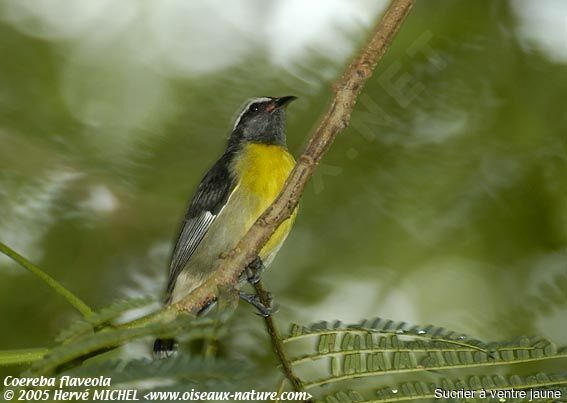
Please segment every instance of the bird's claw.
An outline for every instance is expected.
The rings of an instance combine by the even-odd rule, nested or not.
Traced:
[[[257,256],[246,268],[246,272],[247,280],[251,285],[253,285],[259,282],[261,277],[262,273],[265,269],[264,265],[260,257]]]
[[[268,293],[268,304],[264,305],[260,300],[259,296],[255,294],[249,294],[244,292],[240,292],[240,298],[255,307],[258,311],[258,315],[263,317],[267,317],[271,315],[271,314],[275,312],[272,302],[272,297],[271,293]]]

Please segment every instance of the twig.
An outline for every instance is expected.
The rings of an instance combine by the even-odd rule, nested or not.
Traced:
[[[295,391],[303,391],[302,381],[294,375],[291,363],[285,353],[283,343],[275,324],[272,315],[265,317],[265,322],[268,333],[271,339],[273,348],[281,363],[283,371]],[[269,294],[263,286],[260,280],[254,286],[262,304],[268,306],[270,302]]]
[[[39,278],[50,287],[63,297],[76,309],[85,317],[87,317],[93,313],[92,309],[78,297],[53,278],[32,263],[24,257],[0,241],[0,252],[4,254],[29,271]]]
[[[47,348],[29,348],[31,349],[10,350],[0,351],[0,366],[14,365],[18,365],[25,364],[40,360],[44,358],[46,354],[51,351]]]
[[[370,78],[377,63],[386,52],[405,18],[408,14],[415,0],[393,0],[374,30],[368,43],[346,69],[338,83],[334,88],[334,97],[328,111],[323,117],[317,129],[287,180],[283,190],[271,206],[266,210],[232,251],[217,265],[212,276],[203,284],[174,305],[175,309],[196,313],[209,301],[213,300],[217,295],[219,286],[234,287],[245,267],[257,256],[258,252],[281,223],[290,217],[298,203],[301,195],[316,166],[339,132],[347,127],[357,98],[365,82]]]
[[[284,389],[285,385],[286,378],[284,377],[283,376],[278,384],[278,386],[276,392],[277,392],[277,396],[273,403],[279,403],[281,400],[281,395]]]

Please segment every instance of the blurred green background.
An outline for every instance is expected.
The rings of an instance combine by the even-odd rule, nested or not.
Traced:
[[[547,298],[563,291],[567,274],[567,113],[567,5],[563,1],[435,0],[419,1],[363,93],[348,129],[337,138],[304,195],[295,228],[264,280],[280,306],[277,321],[306,323],[323,319],[355,320],[375,316],[448,327],[491,341],[523,334],[541,334],[560,344],[567,342],[567,309],[562,298]],[[0,240],[25,255],[96,308],[128,295],[160,295],[164,286],[169,252],[188,200],[203,175],[223,149],[234,116],[247,98],[265,95],[295,95],[301,98],[288,109],[288,144],[297,156],[330,100],[332,84],[363,41],[386,3],[367,0],[299,1],[122,1],[4,0],[0,2]],[[47,346],[60,328],[79,316],[58,295],[4,257],[0,261],[0,349]],[[261,319],[241,305],[232,324],[240,355],[255,354],[272,363],[266,337]]]

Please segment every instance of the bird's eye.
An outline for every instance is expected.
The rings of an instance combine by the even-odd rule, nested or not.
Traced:
[[[251,111],[256,112],[259,110],[259,106],[257,105],[252,105],[251,107]]]

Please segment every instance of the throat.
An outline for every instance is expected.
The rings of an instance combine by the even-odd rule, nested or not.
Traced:
[[[266,200],[268,205],[278,196],[289,174],[295,165],[295,161],[289,152],[282,146],[273,144],[249,143],[244,145],[234,160],[233,171],[238,180],[240,186],[246,191],[261,198]]]

